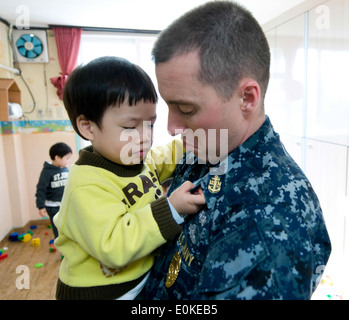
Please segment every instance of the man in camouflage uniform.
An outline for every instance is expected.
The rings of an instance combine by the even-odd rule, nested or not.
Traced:
[[[269,78],[269,49],[263,33],[258,24],[248,12],[231,2],[216,1],[195,9],[176,21],[162,33],[153,51],[160,93],[169,107],[169,130],[173,135],[176,129],[190,129],[194,131],[201,127],[207,133],[209,128],[219,130],[228,129],[227,155],[222,155],[218,164],[203,163],[199,144],[189,145],[184,130],[182,135],[184,144],[188,151],[175,173],[174,180],[169,190],[168,195],[186,180],[193,182],[205,195],[206,207],[194,216],[187,217],[180,236],[164,245],[158,255],[149,280],[144,291],[146,299],[310,299],[318,283],[331,251],[330,243],[319,202],[308,180],[284,148],[268,117],[264,113],[263,101]],[[227,80],[235,78],[231,85],[231,92],[227,94]],[[207,152],[211,152],[210,146],[206,145]],[[210,63],[215,63],[215,67],[210,69]],[[233,64],[233,72],[228,70]]]
[[[231,153],[228,158],[228,172],[223,175],[211,175],[209,166],[201,165],[196,161],[191,165],[184,164],[178,167],[176,178],[172,184],[168,194],[186,180],[196,181],[200,175],[199,183],[205,195],[207,208],[187,220],[183,227],[183,231],[179,238],[167,244],[159,255],[151,279],[148,283],[148,298],[165,299],[309,299],[314,290],[330,252],[330,245],[321,210],[317,198],[305,176],[287,153],[267,118],[262,127],[242,145]],[[178,251],[182,259],[177,278],[169,288],[165,287],[171,261]]]

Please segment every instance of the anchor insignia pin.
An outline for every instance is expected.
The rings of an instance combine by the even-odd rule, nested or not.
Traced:
[[[208,190],[212,193],[216,193],[220,192],[222,183],[220,181],[220,177],[216,175],[216,176],[213,177],[209,182]]]

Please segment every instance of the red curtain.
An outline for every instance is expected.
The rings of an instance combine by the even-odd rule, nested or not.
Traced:
[[[63,91],[65,83],[69,75],[74,69],[76,67],[79,50],[80,46],[81,34],[81,28],[57,27],[53,27],[57,48],[59,61],[61,68],[61,75],[57,77],[51,78],[51,82],[57,89],[57,94],[62,101],[63,95]]]

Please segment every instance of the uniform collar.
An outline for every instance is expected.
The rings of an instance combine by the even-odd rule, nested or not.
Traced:
[[[231,176],[238,174],[243,159],[249,160],[253,156],[251,155],[257,147],[270,141],[275,135],[272,125],[268,116],[266,116],[266,119],[262,126],[247,140],[242,145],[231,152],[226,159],[222,161],[219,165],[212,167],[208,164],[201,169],[206,172],[200,176],[200,178],[193,182],[196,185],[200,185],[204,193],[208,209],[212,209],[216,201],[223,193],[224,187],[226,180],[226,175]],[[197,158],[195,164],[197,163]]]
[[[268,142],[275,137],[275,133],[273,129],[273,127],[268,116],[266,116],[266,118],[264,122],[260,128],[248,139],[239,147],[232,152],[231,155],[234,156],[237,154],[239,154],[251,151],[261,144],[264,144]]]

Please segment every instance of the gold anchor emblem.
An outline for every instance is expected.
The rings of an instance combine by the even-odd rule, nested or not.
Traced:
[[[209,182],[208,190],[212,193],[217,193],[221,190],[221,186],[220,177],[216,175],[216,176],[213,177]]]

